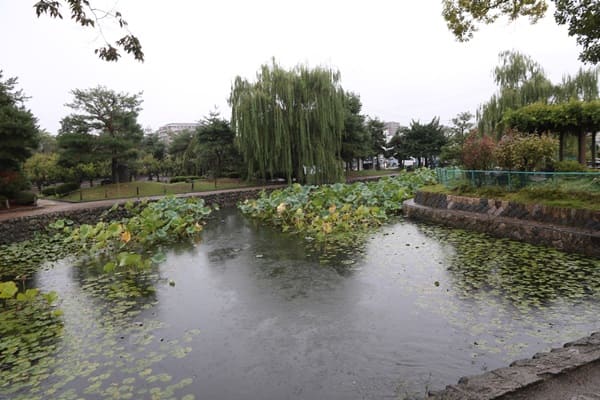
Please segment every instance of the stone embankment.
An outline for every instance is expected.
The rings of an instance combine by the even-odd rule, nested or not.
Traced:
[[[554,349],[549,352],[536,354],[533,358],[513,362],[509,367],[497,369],[477,376],[460,378],[458,384],[447,386],[445,390],[430,394],[429,398],[437,400],[567,400],[600,400],[600,331],[577,341],[565,344],[563,348]]]
[[[414,198],[404,203],[404,213],[409,218],[428,221],[451,227],[469,229],[499,237],[504,237],[539,245],[551,246],[563,251],[579,253],[600,258],[600,211],[562,208],[533,204],[529,205],[491,199],[466,197],[419,191]]]

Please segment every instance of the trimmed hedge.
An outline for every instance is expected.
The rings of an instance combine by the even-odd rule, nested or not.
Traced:
[[[42,190],[42,194],[46,196],[59,196],[64,195],[79,189],[80,184],[75,182],[70,182],[55,186],[47,187]]]
[[[11,202],[16,205],[35,205],[37,200],[37,198],[36,194],[30,191],[19,191],[11,200]]]
[[[175,177],[171,177],[169,181],[171,183],[188,182],[188,183],[192,181],[193,180],[197,180],[202,178],[199,176],[173,176]]]

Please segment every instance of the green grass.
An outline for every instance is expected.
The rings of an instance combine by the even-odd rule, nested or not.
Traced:
[[[472,187],[465,184],[455,188],[448,188],[440,184],[422,188],[421,190],[430,192],[475,197],[493,198],[495,199],[512,201],[527,204],[540,204],[550,206],[568,208],[600,210],[600,183],[596,183],[589,181],[584,182],[574,180],[562,182],[559,184],[546,184],[531,186],[515,191],[508,191],[503,188],[497,186],[479,187]]]
[[[214,181],[199,180],[194,182],[193,190],[191,183],[182,182],[172,184],[156,182],[141,181],[84,188],[59,199],[61,200],[74,202],[126,198],[143,197],[170,194],[176,194],[238,188],[248,187],[253,185],[251,184],[234,179],[222,178],[217,181],[217,187],[215,188]]]
[[[383,169],[379,170],[373,169],[369,169],[367,170],[354,171],[350,171],[346,174],[348,178],[359,177],[380,176],[383,175],[390,175],[397,174],[401,171],[398,169]]]

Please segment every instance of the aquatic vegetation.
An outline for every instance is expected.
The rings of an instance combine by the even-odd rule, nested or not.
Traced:
[[[133,323],[132,319],[154,304],[155,285],[159,278],[149,268],[165,259],[160,246],[198,238],[204,221],[213,209],[205,206],[203,200],[168,197],[155,202],[126,205],[128,216],[117,221],[101,221],[94,225],[85,224],[75,227],[72,221],[63,219],[51,223],[47,232],[25,242],[0,246],[0,279],[12,279],[0,284],[0,397],[6,394],[14,398],[33,399],[52,398],[62,388],[74,380],[91,382],[84,393],[113,398],[133,398],[133,383],[137,374],[151,383],[155,380],[162,382],[170,381],[171,377],[141,373],[152,370],[148,367],[172,353],[178,358],[184,357],[190,351],[188,347],[162,345],[160,351],[150,351],[148,360],[134,358],[129,355],[124,361],[115,359],[102,363],[96,361],[100,354],[105,355],[114,353],[117,339],[129,336],[138,349],[153,342],[151,333],[161,325],[158,321],[148,320],[142,323]],[[78,266],[73,272],[81,277],[81,285],[87,295],[105,303],[104,309],[91,316],[88,308],[80,306],[79,301],[63,302],[69,315],[64,315],[84,336],[63,333],[63,311],[53,308],[58,297],[55,292],[41,293],[39,289],[26,288],[27,283],[41,268],[72,254],[79,255]],[[152,398],[171,397],[174,392],[190,384],[191,380],[188,378],[164,387],[153,387],[149,392]],[[129,374],[120,387],[110,386],[103,387],[103,381],[111,375],[113,367]],[[114,270],[135,271],[136,274],[105,274]],[[43,381],[50,384],[42,393],[39,388]],[[135,395],[144,397],[147,393],[139,389]],[[116,347],[124,352],[120,358],[128,355],[125,347]],[[102,269],[94,268],[107,261]],[[21,289],[13,280],[22,282]],[[107,220],[117,206],[107,214]],[[60,398],[70,398],[67,392]]]
[[[140,269],[146,269],[153,263],[161,263],[165,258],[160,246],[169,243],[175,243],[185,239],[194,239],[202,230],[202,223],[212,211],[211,207],[206,207],[202,199],[192,198],[177,198],[170,196],[154,202],[143,202],[137,205],[130,203],[125,207],[130,211],[130,216],[117,221],[106,222],[102,220],[95,225],[83,224],[71,230],[67,230],[68,236],[64,239],[67,244],[75,243],[78,254],[87,261],[98,262],[104,262],[104,272],[111,272],[117,269],[131,270]],[[54,225],[61,224],[58,220]]]
[[[0,282],[0,358],[2,362],[0,369],[0,390],[9,383],[11,390],[17,390],[22,387],[36,384],[49,376],[50,372],[48,358],[55,351],[58,340],[62,333],[63,325],[61,318],[62,311],[53,306],[57,298],[56,292],[42,293],[37,289],[27,289],[21,292],[14,281]]]
[[[399,214],[401,210],[403,201],[411,197],[418,188],[424,185],[435,183],[435,174],[426,168],[412,173],[403,173],[395,177],[386,177],[374,182],[346,184],[337,184],[317,186],[303,186],[296,184],[284,189],[274,191],[269,194],[263,193],[255,200],[247,200],[237,206],[244,214],[278,227],[284,232],[293,232],[302,234],[309,240],[314,240],[319,243],[334,242],[338,244],[351,243],[371,228],[379,226],[388,220],[389,216]]]

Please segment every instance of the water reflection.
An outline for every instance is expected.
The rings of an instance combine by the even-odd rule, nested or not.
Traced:
[[[42,290],[58,290],[64,312],[64,337],[53,358],[53,375],[41,384],[39,393],[21,390],[22,398],[84,397],[89,398],[180,398],[275,399],[355,399],[416,397],[455,381],[458,377],[505,365],[509,361],[576,338],[597,329],[599,261],[463,232],[399,221],[381,228],[355,249],[328,249],[325,257],[302,238],[259,225],[230,209],[216,213],[207,225],[199,245],[170,248],[165,264],[134,279],[102,275],[92,268],[76,268],[66,263],[35,277]]]

